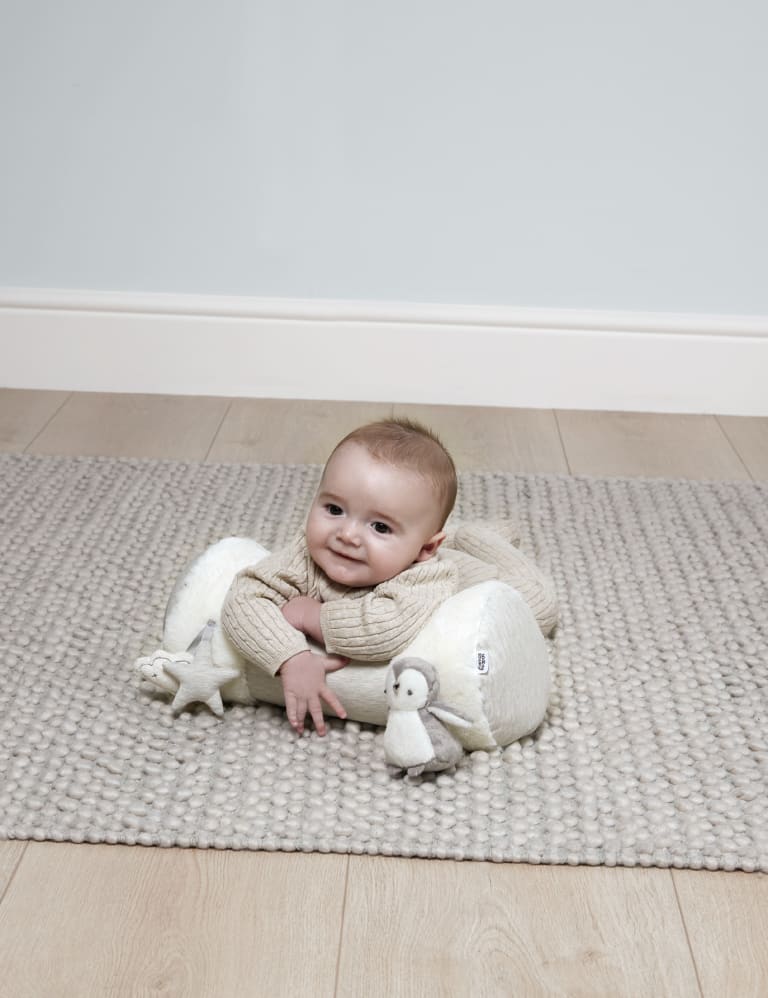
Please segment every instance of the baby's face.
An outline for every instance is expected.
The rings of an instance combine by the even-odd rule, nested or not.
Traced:
[[[434,554],[445,535],[439,531],[438,503],[432,485],[419,474],[375,460],[361,444],[350,441],[338,449],[327,464],[308,517],[306,535],[310,556],[329,578],[339,584],[356,588],[374,586],[393,577],[417,561],[425,561]]]

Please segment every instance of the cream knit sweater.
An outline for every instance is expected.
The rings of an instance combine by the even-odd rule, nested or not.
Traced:
[[[351,589],[332,582],[309,557],[303,531],[288,546],[240,572],[228,592],[222,611],[222,625],[228,637],[245,658],[273,676],[287,659],[309,648],[306,637],[286,622],[280,608],[294,596],[307,595],[322,601],[321,624],[326,651],[362,662],[388,661],[409,646],[439,604],[450,596],[480,582],[498,579],[515,587],[531,607],[545,636],[552,630],[557,618],[557,603],[553,585],[526,556],[485,523],[460,525],[431,559],[412,565],[394,578],[373,587]]]

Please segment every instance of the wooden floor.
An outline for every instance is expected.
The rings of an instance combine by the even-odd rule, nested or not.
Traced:
[[[145,995],[212,996],[431,996],[710,996],[716,998],[768,995],[768,876],[651,869],[570,868],[350,856],[224,852],[3,841],[0,845],[0,995],[12,998]],[[321,462],[343,431],[382,413],[405,413],[428,420],[441,432],[461,467],[615,475],[677,476],[708,479],[768,479],[768,419],[242,400],[0,390],[0,450],[46,454],[102,454],[232,461]]]

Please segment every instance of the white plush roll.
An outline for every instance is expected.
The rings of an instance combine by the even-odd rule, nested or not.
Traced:
[[[401,657],[416,656],[429,660],[436,666],[440,679],[440,700],[471,720],[471,728],[453,730],[466,749],[472,750],[507,745],[536,729],[545,716],[550,689],[549,650],[531,611],[518,592],[502,582],[484,582],[451,597],[435,613]],[[163,646],[168,652],[184,652],[209,619],[219,623],[222,605],[231,581],[239,570],[262,559],[269,552],[251,539],[232,537],[212,545],[196,559],[175,586],[166,611]],[[328,675],[328,682],[345,707],[350,719],[384,726],[388,711],[384,688],[387,664],[352,663],[343,669]],[[213,637],[212,654],[216,665],[238,667],[241,676],[222,687],[223,700],[231,702],[284,704],[281,682],[250,665],[237,652],[218,625]]]

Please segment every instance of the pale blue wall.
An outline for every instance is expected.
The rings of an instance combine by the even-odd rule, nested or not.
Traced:
[[[763,0],[703,0],[479,2],[311,0],[115,0],[4,0],[0,33],[0,285],[674,311],[768,314],[766,234],[768,230],[766,99],[768,92],[768,7]]]

